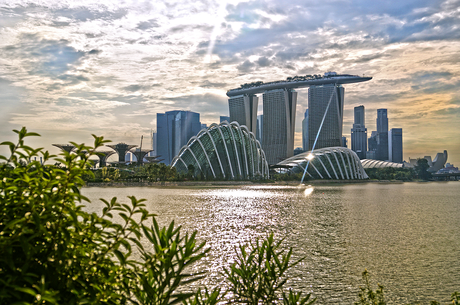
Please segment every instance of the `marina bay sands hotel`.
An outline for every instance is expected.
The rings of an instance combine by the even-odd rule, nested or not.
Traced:
[[[341,146],[344,103],[344,91],[343,84],[371,81],[372,77],[363,77],[344,74],[340,75],[334,72],[327,72],[324,76],[318,75],[297,76],[286,80],[266,83],[258,82],[243,85],[239,88],[228,90],[230,121],[235,121],[242,125],[246,125],[251,132],[256,133],[258,102],[257,94],[263,93],[263,101],[262,146],[269,164],[274,164],[293,156],[295,127],[295,120],[297,97],[295,89],[309,87],[308,96],[308,146],[310,151],[313,147],[314,143],[321,125],[321,131],[318,137],[315,149],[330,147]],[[327,115],[323,116],[329,104]]]

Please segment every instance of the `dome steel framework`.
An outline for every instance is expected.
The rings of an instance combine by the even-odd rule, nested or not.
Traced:
[[[203,129],[195,136],[190,139],[186,145],[182,147],[179,153],[173,160],[171,164],[175,167],[179,173],[187,173],[190,165],[193,165],[195,170],[194,175],[201,173],[206,177],[229,179],[240,179],[269,178],[269,172],[268,164],[260,144],[255,138],[254,134],[250,132],[246,126],[240,125],[236,122],[229,123],[225,121],[218,125],[214,123],[208,129]]]
[[[307,171],[308,176],[313,179],[333,179],[340,180],[363,179],[369,179],[356,153],[347,148],[341,147],[329,147],[303,153],[296,155],[277,164],[280,165],[290,167],[290,170],[295,173],[303,173],[310,158],[310,162]]]
[[[361,161],[363,168],[367,169],[368,168],[384,168],[388,167],[399,168],[403,168],[405,164],[401,163],[397,163],[388,161],[375,160],[369,159],[363,159]]]

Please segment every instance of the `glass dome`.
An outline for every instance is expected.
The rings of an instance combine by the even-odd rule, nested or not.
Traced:
[[[179,173],[187,173],[190,165],[193,165],[195,177],[201,173],[206,177],[234,180],[235,179],[241,179],[245,180],[261,178],[268,178],[269,174],[268,164],[260,144],[255,138],[254,134],[249,131],[246,126],[240,125],[236,122],[229,123],[226,120],[218,125],[214,123],[208,129],[203,129],[195,136],[190,139],[186,145],[182,147],[179,153],[173,160],[171,165],[175,167]]]
[[[310,151],[296,155],[277,164],[290,168],[292,172],[297,173],[304,172],[308,161],[310,160],[306,175],[313,179],[335,179],[339,180],[362,179],[369,179],[356,153],[350,149],[342,147],[330,147],[315,150],[312,152]]]

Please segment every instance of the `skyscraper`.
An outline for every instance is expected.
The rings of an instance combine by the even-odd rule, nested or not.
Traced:
[[[223,123],[221,122],[226,121],[230,123],[231,121],[230,122],[230,117],[228,116],[220,116],[220,123]]]
[[[377,143],[377,132],[372,130],[371,135],[368,140],[368,150],[366,153],[366,159],[376,159]]]
[[[257,121],[256,134],[256,138],[262,145],[263,131],[263,115],[259,115],[257,117]]]
[[[389,161],[398,163],[402,163],[403,161],[403,153],[402,132],[402,128],[393,128],[388,132],[389,156]]]
[[[275,164],[289,157],[293,156],[294,143],[295,121],[296,106],[297,96],[297,92],[292,89],[276,89],[263,92],[263,125],[262,146],[269,164]]]
[[[231,122],[235,121],[242,125],[246,125],[250,132],[256,133],[256,126],[258,102],[258,97],[254,95],[250,94],[245,94],[243,95],[234,96],[229,98],[229,106],[230,120]]]
[[[308,151],[308,114],[308,110],[307,108],[304,115],[304,119],[302,121],[302,147],[304,151]]]
[[[377,126],[377,133],[384,133],[388,132],[388,124],[387,109],[377,109],[377,118],[376,122]]]
[[[152,138],[152,150],[149,154],[149,156],[153,156],[157,155],[157,134],[156,132],[152,132],[151,136]]]
[[[200,115],[201,114],[189,111],[170,111],[165,113],[157,113],[157,155],[160,155],[164,159],[162,162],[168,165],[184,145],[186,145],[189,139],[197,134],[201,130]]]
[[[377,109],[377,118],[376,122],[377,128],[377,142],[376,159],[384,161],[388,160],[388,124],[387,109]]]
[[[317,149],[328,147],[332,147],[341,146],[343,118],[344,96],[344,89],[341,85],[331,84],[319,86],[311,86],[308,91],[308,107],[309,111],[308,130],[308,150],[312,150],[316,138],[322,121],[330,100],[331,102],[315,147]]]
[[[351,149],[357,154],[360,159],[366,159],[367,143],[367,128],[365,128],[365,110],[363,105],[354,108],[354,122],[353,127],[351,130]]]

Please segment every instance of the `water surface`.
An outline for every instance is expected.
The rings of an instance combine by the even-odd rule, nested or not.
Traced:
[[[223,285],[222,267],[229,265],[234,259],[236,246],[273,232],[278,239],[284,238],[286,247],[294,247],[294,258],[306,257],[303,262],[291,270],[288,286],[311,293],[318,298],[318,305],[334,302],[349,304],[357,301],[358,287],[362,285],[361,274],[366,267],[374,284],[378,282],[385,287],[387,300],[394,304],[419,303],[427,304],[434,299],[444,302],[450,301],[450,294],[460,288],[460,182],[431,182],[391,184],[374,183],[325,186],[249,186],[200,188],[196,187],[174,187],[166,188],[144,187],[114,188],[86,187],[81,191],[93,201],[86,207],[88,211],[100,211],[103,205],[97,199],[101,197],[109,199],[115,196],[124,202],[128,202],[127,196],[133,195],[139,198],[146,198],[148,209],[158,215],[157,219],[160,224],[166,225],[173,220],[187,231],[198,230],[198,238],[205,241],[212,249],[210,253],[195,269],[208,271],[204,283],[208,285]]]

